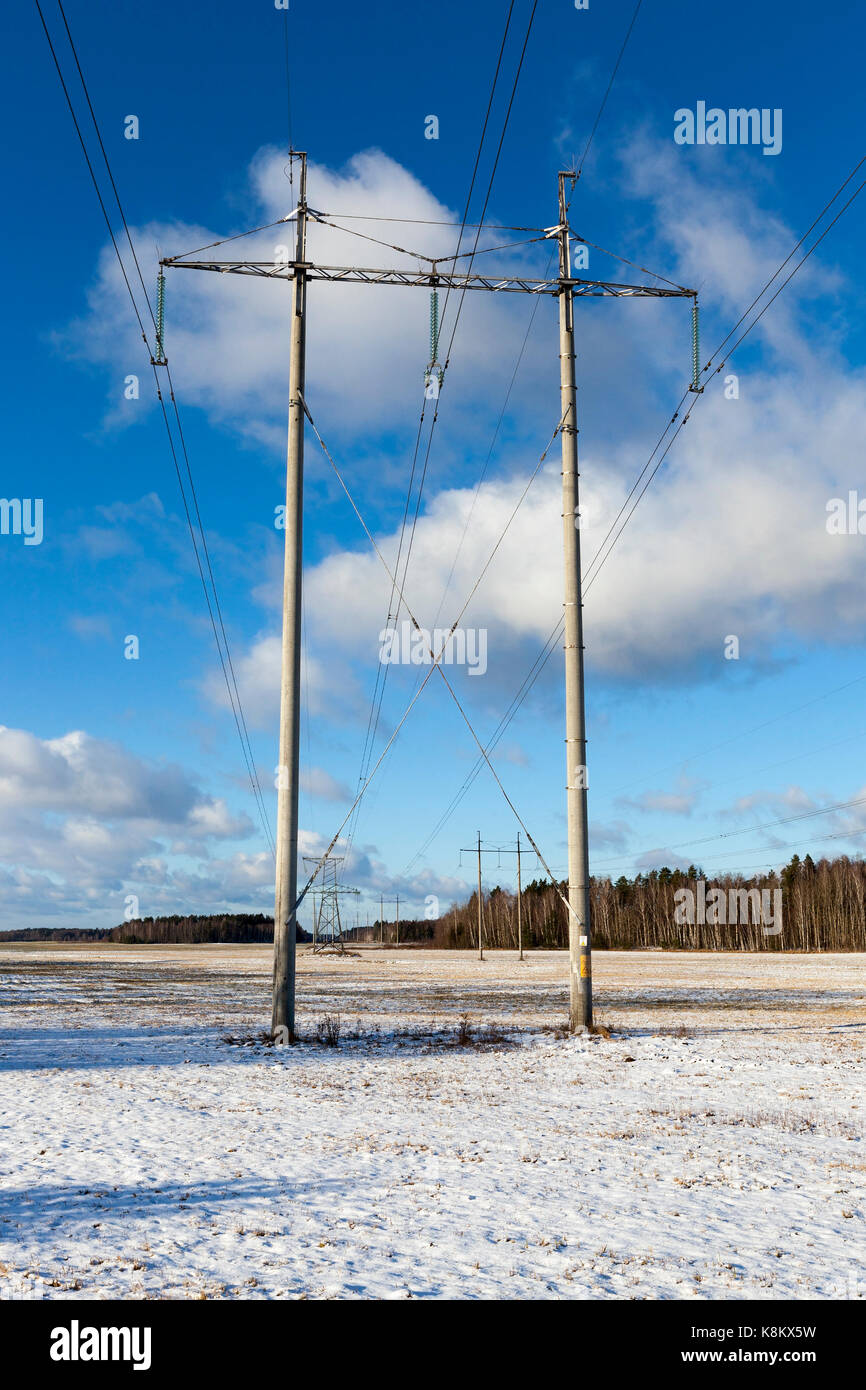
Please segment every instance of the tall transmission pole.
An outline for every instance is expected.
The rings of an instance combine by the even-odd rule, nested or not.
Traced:
[[[570,178],[573,186],[577,175],[560,172],[558,176],[559,210],[559,261],[561,292],[559,297],[563,535],[564,539],[566,734],[568,861],[570,1023],[572,1031],[592,1026],[591,937],[589,880],[583,630],[581,575],[573,301],[570,283],[570,252],[565,184]]]
[[[293,270],[290,336],[290,372],[287,455],[278,790],[272,1015],[272,1034],[295,1039],[295,994],[300,723],[300,679],[302,594],[303,471],[306,289],[306,153],[298,153],[300,171],[296,229],[296,252]]]
[[[314,903],[314,933],[313,950],[314,954],[327,950],[337,949],[343,955],[345,950],[339,903],[340,897],[351,896],[360,897],[360,890],[340,884],[338,880],[338,871],[344,857],[328,855],[322,863],[316,856],[304,856],[305,866],[315,869],[319,887],[310,890]],[[316,896],[319,901],[318,912],[315,911]]]
[[[567,792],[569,864],[570,1019],[572,1030],[591,1025],[592,1013],[582,611],[579,538],[573,307],[575,297],[696,297],[696,292],[670,283],[665,287],[575,278],[571,275],[565,182],[576,174],[559,172],[559,219],[545,234],[559,241],[559,277],[553,281],[520,275],[447,272],[433,259],[427,267],[396,269],[324,265],[305,260],[307,218],[321,218],[306,202],[306,154],[293,152],[301,162],[295,259],[285,264],[251,260],[194,260],[180,256],[161,259],[160,267],[185,268],[293,281],[283,627],[274,968],[272,1026],[294,1036],[295,952],[297,873],[303,455],[304,335],[307,285],[316,280],[341,284],[391,285],[555,296],[559,299],[565,616]]]

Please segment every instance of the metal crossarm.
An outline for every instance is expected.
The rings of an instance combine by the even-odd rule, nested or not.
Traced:
[[[548,280],[514,276],[498,276],[442,272],[435,269],[395,269],[318,265],[310,262],[236,261],[195,261],[169,257],[159,263],[164,266],[252,276],[269,279],[293,279],[299,270],[307,280],[346,283],[464,289],[559,296],[565,287],[576,297],[693,297],[695,292],[690,290],[572,278]]]

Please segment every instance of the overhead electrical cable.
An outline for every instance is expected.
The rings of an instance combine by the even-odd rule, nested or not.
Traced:
[[[549,869],[546,860],[495,769],[464,708],[442,667],[442,659],[449,640],[483,578],[549,450],[563,426],[561,419],[552,436],[468,597],[449,630],[449,635],[439,652],[434,655],[431,647],[425,643],[431,662],[430,670],[413,696],[382,756],[377,763],[378,767],[433,671],[438,672],[502,794],[528,839],[531,846],[551,879],[552,885],[570,913],[574,911]],[[355,513],[377,556],[389,575],[391,571],[344,478],[320,434],[306,402],[301,397],[305,414]],[[319,861],[295,905],[297,909],[351,814],[369,784],[368,779],[342,824],[332,839],[329,848]],[[401,590],[401,601],[417,632],[423,632]]]
[[[468,216],[508,36],[514,8],[514,0],[510,0],[478,146],[476,152],[468,193],[455,249],[459,253]],[[411,502],[427,402],[427,394],[425,389],[415,444],[392,584],[385,627],[389,628],[392,622],[396,625],[399,621],[400,601],[398,596],[396,612],[392,608],[398,590],[402,555],[409,509]],[[371,705],[371,717],[368,721],[368,731],[362,756],[359,784],[365,781],[373,753],[387,683],[388,667],[379,662]],[[403,587],[405,585],[434,431],[438,418],[439,399],[437,393],[427,443],[422,474],[418,490],[409,543],[403,573]],[[476,237],[477,244],[487,207],[495,169],[495,164]],[[357,822],[356,816],[349,835],[347,853],[351,846]],[[517,81],[516,77],[508,110],[510,114]],[[534,5],[527,32],[528,37],[535,11]],[[451,339],[452,346],[459,316],[459,310]],[[445,300],[447,306],[451,288],[449,284]],[[448,363],[442,373],[443,381]]]
[[[605,546],[675,421],[689,393],[688,387],[683,393],[676,410],[661,435],[584,574],[586,594],[597,576],[657,472],[679,432],[700,397],[700,393],[695,393],[695,400],[666,446],[635,503],[616,535],[606,554],[602,554]],[[849,183],[866,158],[864,155],[858,162],[795,246],[708,360],[701,373],[706,373],[720,351],[758,303],[796,252]],[[504,722],[496,737],[500,737],[519,709],[555,649],[555,643],[564,626],[564,620],[561,616],[534,663],[529,675],[503,718]],[[865,186],[863,181],[778,289],[773,299],[777,296]],[[425,843],[425,850],[441,829],[477,774],[477,764],[465,781],[444,818]],[[737,346],[745,338],[769,306],[770,300],[737,340]],[[409,863],[415,863],[422,851]],[[715,371],[723,370],[724,361]],[[595,574],[590,573],[597,566]]]
[[[211,581],[216,618],[207,585],[169,421],[146,329],[125,266],[87,147],[39,0],[34,0],[75,129],[144,343],[151,361],[157,395],[166,431],[200,579],[246,767],[267,840],[273,854],[274,846],[233,668],[204,530],[202,523],[170,374],[168,380],[200,534],[200,539]],[[61,0],[58,5],[121,219],[154,329],[156,323],[147,293],[138,259],[76,49]],[[216,624],[222,629],[225,657]]]
[[[866,795],[818,809],[792,815],[707,836],[665,845],[664,852],[681,848],[712,843],[738,835],[750,833],[815,818],[857,806],[866,804]],[[597,865],[613,862],[620,862],[623,856],[617,855],[595,861]],[[634,854],[653,854],[659,852],[659,846],[643,851],[636,851],[628,857],[634,857]]]
[[[466,274],[471,273],[505,138],[534,20],[537,4],[535,0],[530,14],[494,160],[489,179],[482,209]],[[438,420],[438,394],[437,402],[428,438],[402,576],[402,587],[406,583],[430,456],[435,427]],[[513,3],[510,8],[477,154],[462,224],[457,243],[459,253],[473,192],[504,49],[513,7]],[[451,355],[466,293],[465,285],[461,291],[440,381],[440,390],[450,365]],[[442,322],[444,322],[452,287],[449,281],[442,313]],[[396,572],[399,579],[399,566]]]
[[[575,179],[579,179],[606,105],[609,96],[642,4],[642,0],[637,0],[637,4],[614,66],[605,92],[577,169]]]

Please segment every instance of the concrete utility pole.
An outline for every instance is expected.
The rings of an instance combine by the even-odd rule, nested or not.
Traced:
[[[477,850],[478,858],[477,881],[478,885],[477,889],[478,901],[478,959],[483,961],[482,926],[482,862],[481,835],[479,830]]]
[[[296,252],[292,289],[285,534],[276,865],[272,1035],[282,1032],[292,1042],[295,1037],[295,992],[300,702],[304,408],[306,274],[303,266],[306,256],[306,153],[299,153],[300,171],[296,234]]]
[[[518,832],[517,839],[517,912],[519,955],[519,961],[523,961],[522,931],[521,898],[522,894],[521,871],[521,855],[520,836]]]
[[[561,292],[559,296],[563,529],[564,540],[566,717],[569,935],[570,1019],[571,1031],[592,1025],[591,944],[584,679],[576,402],[574,347],[573,300],[570,284],[570,254],[565,183],[575,175],[559,172],[559,261]]]
[[[395,917],[396,921],[395,946],[399,946],[399,927],[400,923],[399,906],[400,899],[398,893],[394,899],[384,899],[384,895],[380,895],[380,944],[384,944],[384,906],[389,903],[395,903],[396,907]]]
[[[309,209],[306,200],[306,154],[292,152],[301,162],[295,260],[283,265],[253,260],[194,260],[182,256],[163,258],[159,265],[293,281],[282,676],[273,1006],[272,1026],[294,1032],[295,921],[297,909],[297,870],[300,628],[303,447],[304,325],[307,283],[317,280],[331,283],[404,286],[556,296],[559,300],[565,602],[566,724],[569,869],[570,1017],[572,1030],[592,1023],[591,967],[582,614],[579,533],[573,311],[574,297],[696,297],[696,292],[668,282],[664,287],[584,279],[571,277],[565,180],[575,181],[574,173],[559,172],[559,216],[557,226],[545,229],[546,235],[559,241],[559,277],[552,281],[518,275],[447,271],[431,257],[428,265],[398,269],[324,265],[306,261],[306,219],[322,220],[325,215]],[[481,936],[481,900],[479,887],[479,959],[483,959]]]

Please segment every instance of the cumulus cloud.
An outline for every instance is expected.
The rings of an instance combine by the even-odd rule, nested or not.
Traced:
[[[183,400],[203,406],[213,419],[282,451],[287,389],[287,324],[291,289],[287,282],[169,268],[167,275],[166,346]],[[428,328],[428,291],[316,283],[309,290],[306,393],[317,414],[332,418],[343,436],[380,424],[386,414],[420,409]],[[415,251],[434,257],[454,253],[457,228],[439,225],[408,227],[386,219],[394,217],[453,223],[457,214],[432,195],[412,174],[379,150],[360,151],[339,171],[311,162],[308,174],[309,205],[329,218],[308,223],[308,257],[322,264],[416,269],[426,263]],[[130,325],[126,290],[110,246],[100,256],[86,317],[57,338],[64,351],[115,368],[119,342],[127,342],[132,362],[141,348]],[[474,377],[496,382],[511,362],[510,337],[525,318],[513,296],[471,295],[461,314],[459,354],[471,360]],[[267,147],[254,156],[249,172],[248,225],[263,225],[291,214],[294,196],[285,174],[286,155]],[[211,227],[155,222],[132,230],[141,256],[155,278],[158,246],[162,255],[183,255],[243,229],[235,226]],[[293,223],[285,223],[190,258],[280,261],[292,245]],[[114,406],[109,419],[113,426],[131,421],[131,412]],[[511,264],[528,265],[523,250],[511,251]],[[487,259],[495,270],[498,253]],[[491,234],[480,245],[495,244]]]
[[[181,767],[141,760],[120,745],[75,730],[53,739],[41,739],[29,731],[0,726],[0,865],[7,866],[0,881],[0,897],[8,911],[66,912],[74,902],[77,911],[100,907],[121,917],[123,885],[152,879],[167,845],[170,852],[208,860],[213,844],[246,838],[254,829],[248,816],[234,814],[223,799],[206,794]],[[163,867],[158,873],[168,904],[172,872]]]
[[[593,850],[610,849],[617,851],[624,850],[628,843],[631,833],[631,827],[625,822],[621,820],[605,824],[591,821],[589,827],[590,843]]]
[[[317,766],[301,772],[301,786],[310,796],[327,801],[351,803],[353,795],[349,787],[335,778],[325,770]]]
[[[849,369],[824,320],[817,341],[812,316],[840,288],[840,276],[818,256],[763,318],[753,338],[765,360],[739,366],[740,399],[726,399],[720,377],[711,378],[694,414],[598,578],[590,569],[586,608],[588,659],[594,672],[622,681],[700,679],[721,660],[725,637],[736,635],[744,662],[769,662],[781,635],[824,641],[827,610],[834,612],[834,640],[845,641],[859,632],[865,615],[857,537],[827,535],[826,502],[856,484],[866,413],[863,373]],[[680,151],[647,140],[630,143],[623,157],[622,190],[645,207],[642,250],[683,283],[700,283],[709,326],[730,325],[797,238],[754,194],[675,157]],[[613,301],[601,308],[581,306],[581,398],[622,407],[622,381],[637,402],[615,443],[604,430],[582,431],[582,539],[587,570],[684,379],[683,323],[659,302]],[[185,394],[218,420],[262,437],[285,412],[287,288],[271,282],[170,271],[172,349]],[[417,407],[426,294],[315,283],[311,288],[307,396],[336,435],[364,453],[366,432]],[[534,655],[561,612],[559,468],[553,459],[534,485],[465,619],[489,632],[489,690],[500,691],[504,666]],[[527,447],[509,445],[480,487],[429,485],[415,535],[407,594],[422,623],[454,616],[501,531],[537,458]],[[375,659],[389,583],[376,558],[360,545],[331,553],[308,571],[312,700],[321,709],[330,697],[352,719],[355,694],[342,679],[347,656],[368,665]],[[366,151],[339,170],[310,165],[310,202],[342,226],[388,242],[398,234],[385,215],[449,220],[454,215],[411,174],[381,151]],[[508,296],[468,296],[457,342],[465,358],[442,405],[440,478],[455,474],[475,427],[469,405],[508,375],[520,310]],[[315,222],[310,230],[310,256],[326,263],[420,264],[414,248],[443,255],[454,242],[451,227],[399,228],[400,253]],[[75,337],[97,359],[113,362],[127,309],[108,256],[100,263],[88,331]],[[246,691],[260,723],[274,718],[278,638],[264,631],[248,649]],[[251,193],[259,217],[283,217],[292,210],[284,156],[265,149],[251,162]],[[142,230],[142,242],[175,252],[194,249],[233,229],[164,226]],[[273,259],[285,226],[226,247],[225,254]],[[524,363],[532,386],[545,379],[555,408],[554,356],[530,344]],[[511,405],[520,430],[539,419],[537,404],[517,395]],[[388,560],[396,557],[398,537],[371,519]],[[653,413],[647,409],[646,381],[658,390]],[[645,445],[637,449],[632,425],[646,427]],[[444,607],[440,603],[457,550],[459,555]],[[88,535],[90,546],[117,543]],[[257,597],[274,588],[262,578]],[[348,211],[373,219],[350,222]]]
[[[0,810],[30,808],[73,815],[150,822],[181,827],[190,835],[225,836],[236,837],[249,831],[250,821],[230,817],[223,802],[203,795],[180,766],[147,763],[115,743],[95,738],[79,730],[45,741],[24,730],[0,726]]]
[[[816,842],[828,837],[853,840],[858,850],[862,850],[862,837],[866,827],[866,786],[862,786],[843,798],[828,792],[811,794],[797,784],[791,784],[781,791],[762,789],[741,797],[721,813],[727,818],[741,820],[747,815],[756,825],[772,819],[783,820],[790,818],[794,829],[798,817],[803,817],[804,827],[813,834]],[[823,810],[838,805],[838,810]],[[843,801],[854,804],[842,805]],[[820,810],[820,815],[811,815]]]
[[[224,909],[272,911],[275,865],[271,852],[239,849],[226,854],[223,845],[253,835],[255,827],[246,815],[235,815],[223,799],[206,794],[180,766],[148,763],[117,744],[75,730],[54,739],[41,739],[28,731],[0,726],[0,912],[6,929],[43,919],[106,926],[122,920],[129,895],[134,895],[136,916]],[[422,910],[426,895],[437,894],[445,902],[464,893],[463,881],[426,870],[413,877],[392,875],[373,846],[354,847],[341,838],[334,852],[344,854],[344,880],[374,894],[399,892],[408,912]],[[323,769],[313,768],[306,779],[307,790],[324,800],[351,801],[351,792]],[[321,834],[304,828],[299,833],[300,883],[306,880],[304,856],[320,856],[327,846]]]
[[[281,671],[282,635],[273,633],[256,636],[247,650],[234,657],[234,669],[246,717],[250,724],[259,727],[272,727],[278,717]],[[306,708],[312,716],[323,715],[343,721],[358,718],[366,712],[361,687],[349,671],[341,668],[336,679],[334,672],[334,654],[317,657],[304,652],[301,661],[301,687]],[[211,703],[227,708],[229,704],[223,675],[217,668],[208,672],[201,686]]]
[[[689,816],[696,806],[702,785],[683,775],[679,776],[675,790],[670,791],[652,790],[633,798],[617,797],[617,804],[640,811],[658,812],[663,814]]]
[[[780,643],[791,638],[807,643],[856,639],[866,615],[858,537],[827,534],[827,501],[856,485],[866,421],[864,374],[849,368],[827,329],[816,340],[809,316],[816,295],[833,296],[840,277],[817,262],[808,286],[795,279],[753,335],[765,362],[725,368],[739,375],[739,399],[726,398],[721,377],[712,377],[693,415],[604,568],[591,564],[654,437],[637,452],[631,435],[617,442],[582,433],[582,545],[587,584],[585,616],[588,660],[592,675],[630,683],[644,680],[682,684],[721,670],[726,639],[737,636],[743,666],[770,666]],[[712,318],[728,327],[797,239],[748,192],[699,179],[668,150],[649,147],[631,155],[624,177],[628,191],[647,202],[647,237],[675,278],[694,283],[700,254],[702,293]],[[495,704],[535,656],[561,614],[560,482],[554,457],[537,476],[461,623],[487,632],[488,675],[472,684],[473,697]],[[422,624],[451,623],[509,521],[538,453],[511,443],[481,486],[429,486],[415,532],[405,596]],[[345,721],[366,718],[366,701],[354,669],[369,671],[376,660],[390,583],[377,557],[360,539],[357,546],[334,550],[306,571],[311,707]],[[359,210],[373,207],[384,188],[407,214],[418,199],[432,217],[429,195],[394,163],[372,154],[357,158],[342,175],[320,174],[332,199],[349,184]],[[644,374],[666,391],[682,382],[683,348],[654,302],[652,323],[640,305],[623,300],[615,312],[631,315],[626,336],[633,351],[645,351]],[[259,723],[275,718],[279,676],[279,639],[266,631],[255,639],[243,659],[246,696]],[[591,378],[613,339],[588,319],[581,373]],[[274,207],[282,168],[262,155],[256,176]],[[392,568],[398,551],[399,530],[379,527],[370,515],[378,545]],[[687,795],[659,793],[655,808],[685,815],[692,805]],[[280,585],[274,572],[255,589],[258,600],[276,607]],[[483,388],[483,354],[470,373],[473,389]],[[381,388],[376,399],[385,414],[398,406]],[[351,427],[362,434],[364,422],[352,405]],[[445,475],[450,474],[453,443],[445,442]],[[541,680],[559,680],[555,663],[549,663]],[[397,357],[410,351],[400,329]],[[341,330],[333,339],[338,352],[347,339]],[[668,415],[656,405],[659,433]],[[324,313],[322,334],[334,328]],[[833,612],[832,640],[825,620]]]

